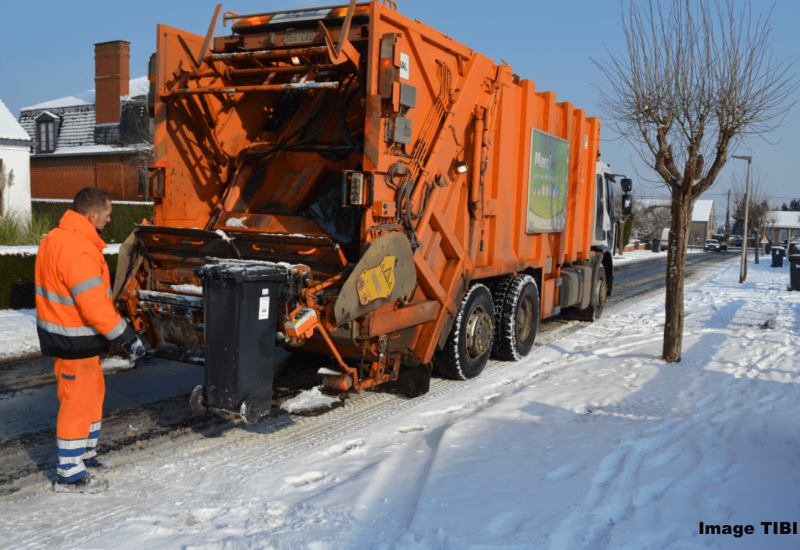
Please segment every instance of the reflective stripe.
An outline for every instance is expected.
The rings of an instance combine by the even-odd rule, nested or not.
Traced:
[[[80,461],[76,464],[69,464],[59,465],[56,471],[59,483],[72,483],[83,477],[86,473],[84,465],[82,461]]]
[[[83,460],[84,464],[90,466],[96,462],[96,453],[94,449],[93,448],[89,450],[83,455]]]
[[[73,306],[77,304],[72,297],[66,297],[53,292],[51,292],[40,286],[36,285],[35,288],[35,294],[41,296],[45,297],[48,301],[65,305],[69,305]]]
[[[127,324],[125,320],[121,319],[120,323],[113,329],[109,332],[104,335],[107,339],[112,340],[122,335],[126,328],[127,328]]]
[[[96,287],[104,284],[103,280],[101,276],[96,276],[88,279],[70,288],[70,291],[73,297],[76,297],[82,293]]]
[[[69,380],[75,380],[76,378],[76,376],[75,375],[71,375],[63,374],[62,372],[62,378]]]
[[[98,420],[100,421],[93,422],[90,426],[90,432],[98,431],[101,429],[102,421],[103,420]]]
[[[37,326],[50,333],[69,337],[92,336],[100,334],[97,330],[91,327],[66,327],[45,321],[37,316]]]
[[[112,297],[112,291],[110,287],[108,288],[107,289],[107,297],[110,298]]]
[[[85,448],[86,439],[84,438],[72,440],[57,438],[57,449],[81,449]]]
[[[58,457],[59,463],[70,462],[74,462],[73,457],[82,457],[85,451],[85,447],[81,447],[74,449],[58,449],[57,455]]]

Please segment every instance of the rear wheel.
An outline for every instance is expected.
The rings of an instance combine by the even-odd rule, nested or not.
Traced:
[[[510,361],[520,359],[528,354],[533,346],[538,328],[540,313],[540,305],[539,292],[535,281],[531,276],[522,274],[515,277],[508,277],[501,280],[495,288],[494,301],[496,320],[492,355],[497,358]]]
[[[599,320],[602,316],[608,292],[607,280],[604,266],[598,262],[596,274],[593,281],[591,304],[586,308],[577,312],[575,316],[583,320],[590,321]]]
[[[456,318],[443,349],[434,356],[434,364],[439,372],[445,377],[457,380],[464,380],[476,377],[483,371],[489,358],[493,343],[495,314],[492,296],[488,288],[481,284],[475,284],[463,299]]]

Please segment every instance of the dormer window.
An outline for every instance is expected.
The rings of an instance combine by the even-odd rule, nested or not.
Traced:
[[[55,149],[55,126],[54,121],[43,121],[38,123],[39,153],[52,153]]]
[[[56,121],[58,117],[48,112],[44,112],[36,118],[37,142],[37,147],[38,153],[54,153],[56,145]]]

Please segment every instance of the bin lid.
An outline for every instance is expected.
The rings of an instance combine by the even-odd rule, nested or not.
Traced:
[[[194,269],[195,275],[201,278],[228,279],[233,279],[239,282],[288,282],[288,272],[295,266],[289,264],[250,260],[240,260],[207,258],[207,264]]]
[[[780,246],[772,246],[772,250],[779,251],[784,251],[785,249],[784,247]]]
[[[791,254],[793,255],[789,255],[789,260],[791,261],[795,261],[800,262],[800,254]]]

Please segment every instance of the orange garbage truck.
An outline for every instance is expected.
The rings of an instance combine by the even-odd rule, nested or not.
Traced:
[[[231,35],[213,37],[220,6],[205,37],[159,24],[157,50],[150,63],[150,106],[154,120],[154,160],[140,183],[141,194],[155,203],[152,223],[137,227],[119,269],[115,301],[158,356],[205,364],[207,382],[192,394],[192,405],[239,412],[250,423],[268,411],[276,347],[326,354],[336,360],[318,371],[320,386],[329,393],[356,392],[382,384],[395,384],[411,396],[428,391],[432,367],[451,379],[468,379],[481,373],[490,357],[515,361],[531,352],[540,320],[561,313],[589,320],[598,318],[613,287],[613,174],[599,159],[600,123],[582,110],[516,75],[507,63],[498,64],[423,23],[402,15],[390,0],[306,10],[243,15],[227,12],[221,16]]]

